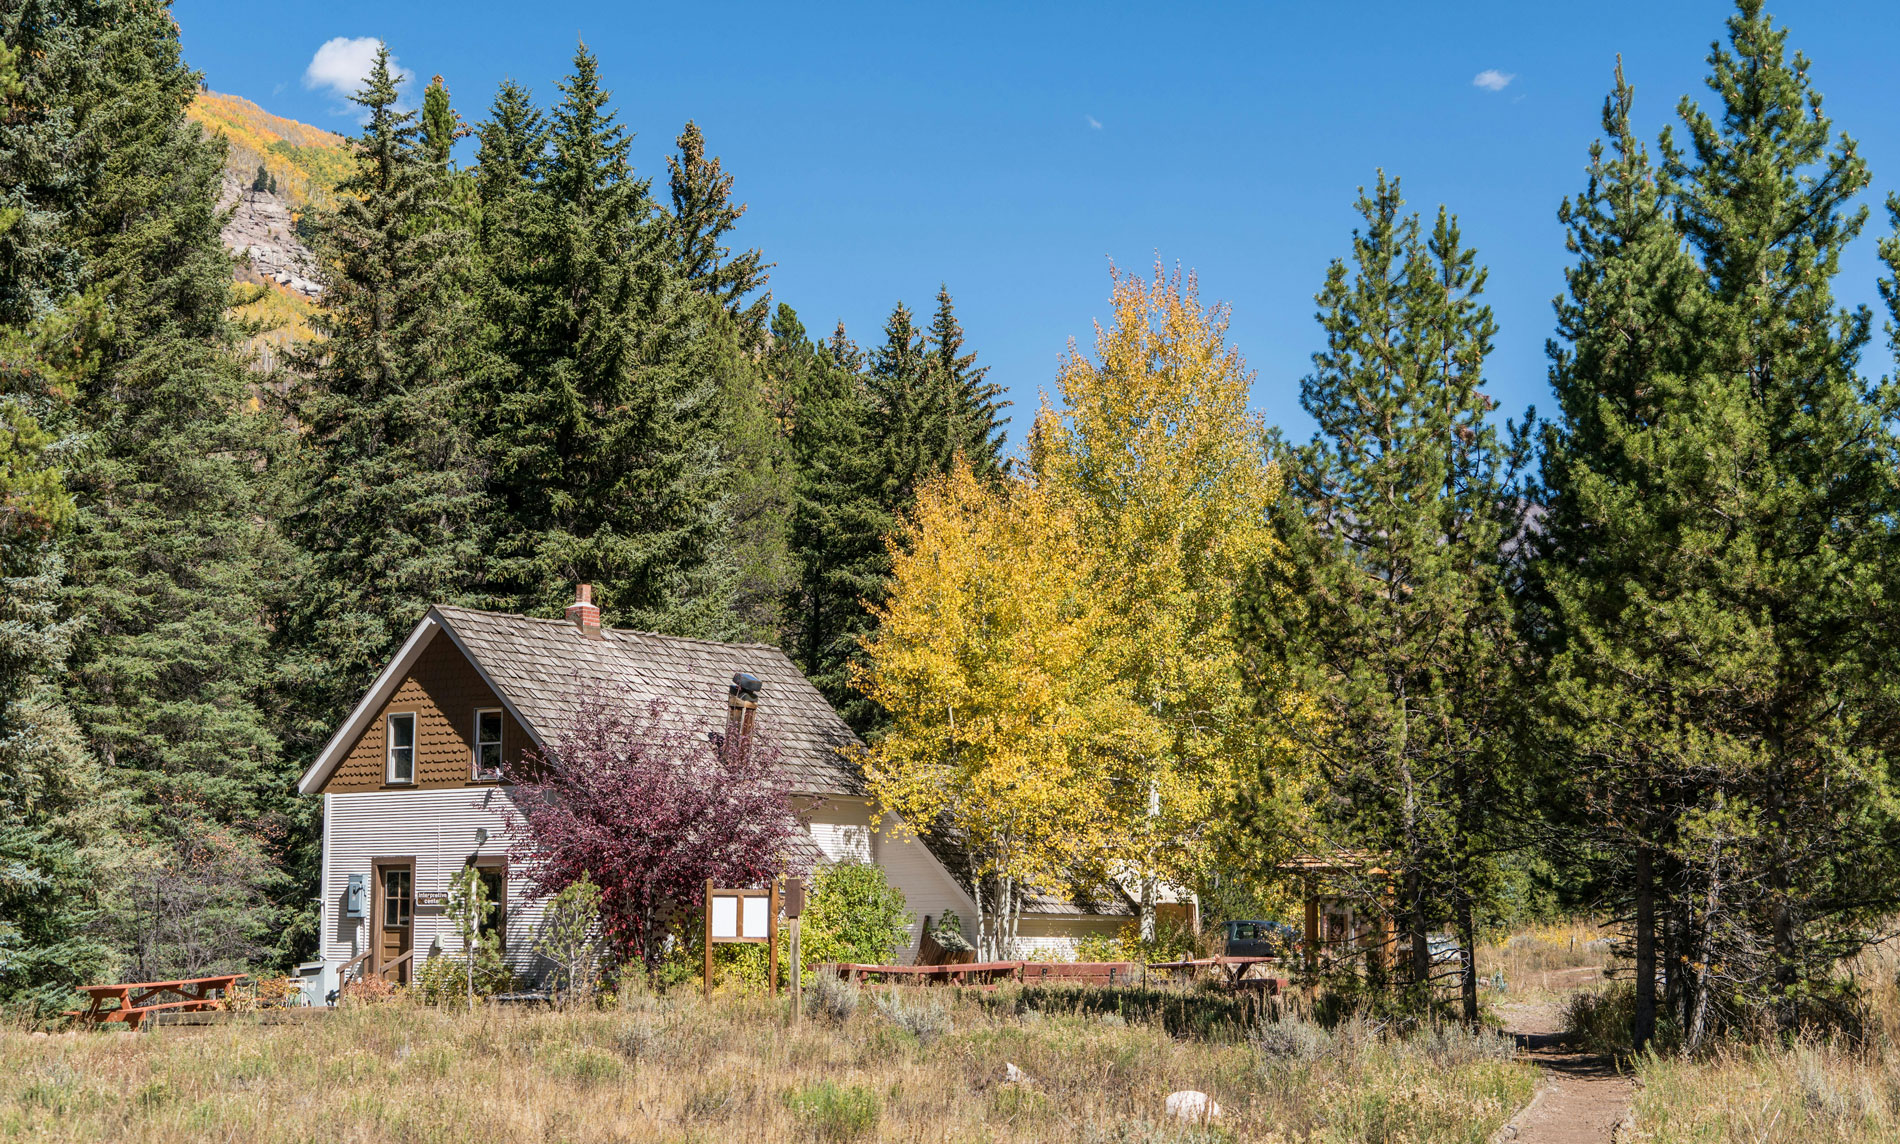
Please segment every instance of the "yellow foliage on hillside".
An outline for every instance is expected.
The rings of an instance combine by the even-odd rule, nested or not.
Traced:
[[[350,159],[350,144],[343,136],[268,113],[254,103],[241,97],[206,91],[198,94],[187,114],[209,134],[223,134],[229,145],[226,168],[248,179],[261,163],[278,180],[279,194],[297,211],[312,203],[323,204],[347,172]]]
[[[256,329],[245,341],[252,350],[273,360],[276,354],[293,342],[307,341],[315,336],[309,321],[316,309],[316,303],[293,290],[273,282],[258,284],[237,284],[234,288],[232,315],[236,320]]]

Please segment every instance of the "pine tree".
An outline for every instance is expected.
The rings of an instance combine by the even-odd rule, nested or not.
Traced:
[[[1318,300],[1327,343],[1302,386],[1302,404],[1319,425],[1314,439],[1285,458],[1295,511],[1275,518],[1291,554],[1284,571],[1271,563],[1243,612],[1242,631],[1257,663],[1284,664],[1298,693],[1311,696],[1319,713],[1278,711],[1280,731],[1318,758],[1333,797],[1324,814],[1335,842],[1381,854],[1398,887],[1412,947],[1408,978],[1417,1004],[1427,1003],[1432,969],[1425,936],[1443,924],[1455,926],[1465,954],[1462,988],[1465,1019],[1478,1019],[1471,946],[1486,904],[1487,856],[1498,848],[1497,820],[1509,817],[1512,707],[1520,655],[1505,552],[1520,530],[1512,484],[1525,452],[1523,435],[1505,441],[1487,418],[1494,404],[1483,390],[1483,367],[1496,328],[1481,300],[1486,275],[1443,208],[1428,236],[1415,215],[1403,216],[1398,184],[1382,176],[1357,205],[1366,226],[1355,234],[1352,262],[1334,261]]]
[[[1004,470],[1005,421],[1002,412],[1009,403],[1000,399],[1003,387],[987,380],[988,367],[976,367],[976,353],[963,353],[964,333],[955,316],[953,303],[946,286],[941,286],[937,297],[938,307],[929,332],[928,366],[932,387],[940,389],[951,416],[950,439],[978,477],[986,479],[999,475]]]
[[[451,152],[455,142],[468,133],[451,107],[450,95],[440,74],[434,76],[425,90],[420,125],[420,144],[428,160],[438,167],[446,167],[450,161]]]
[[[705,158],[704,139],[696,123],[689,121],[676,141],[679,154],[668,158],[672,206],[671,225],[680,272],[695,290],[714,299],[740,322],[748,348],[756,348],[767,321],[769,296],[763,294],[771,264],[762,263],[762,254],[754,248],[735,256],[721,242],[745,213],[746,205],[732,203],[733,176],[722,171],[719,158]]]
[[[313,219],[314,244],[326,287],[312,325],[321,336],[299,356],[292,402],[305,442],[288,479],[296,490],[285,530],[305,556],[279,628],[300,700],[300,753],[313,752],[433,603],[481,604],[492,523],[472,434],[465,382],[483,368],[479,316],[472,305],[473,237],[448,207],[451,175],[439,164],[436,142],[418,128],[415,113],[397,110],[398,91],[383,48],[355,100],[367,113],[351,173],[339,187],[336,205]]]
[[[1900,386],[1865,387],[1856,372],[1872,321],[1866,309],[1840,310],[1830,290],[1843,249],[1860,233],[1867,212],[1852,201],[1870,179],[1851,138],[1835,139],[1801,55],[1785,55],[1786,30],[1776,30],[1758,0],[1741,0],[1728,23],[1729,46],[1711,49],[1709,85],[1723,105],[1715,118],[1686,98],[1679,104],[1691,154],[1666,153],[1666,168],[1678,186],[1678,220],[1704,275],[1709,299],[1696,324],[1706,380],[1695,397],[1706,413],[1710,447],[1723,424],[1722,451],[1740,467],[1719,484],[1704,476],[1706,563],[1724,612],[1699,617],[1733,658],[1717,665],[1707,726],[1741,750],[1723,767],[1757,818],[1735,830],[1738,908],[1771,951],[1744,989],[1767,987],[1785,1025],[1796,1020],[1796,985],[1828,972],[1837,956],[1858,947],[1871,912],[1896,899],[1892,851],[1875,843],[1892,829],[1878,760],[1900,733],[1891,701],[1868,684],[1891,668],[1879,582],[1891,560]],[[1704,863],[1712,885],[1725,879],[1726,859]],[[1727,829],[1719,825],[1695,839],[1716,848]],[[1731,992],[1721,983],[1702,981],[1699,994]],[[1722,960],[1740,976],[1750,971],[1737,955]],[[1690,1017],[1692,1039],[1701,1031],[1703,1004]],[[1703,916],[1697,924],[1706,933],[1721,920]]]
[[[881,601],[890,563],[882,539],[895,525],[896,515],[881,497],[883,471],[875,444],[875,411],[858,369],[862,359],[839,324],[826,346],[812,344],[794,310],[782,303],[774,315],[766,364],[770,380],[791,412],[790,446],[795,483],[789,538],[796,576],[783,608],[785,644],[802,671],[855,728],[866,732],[875,722],[875,706],[850,687],[850,669],[863,637],[876,627],[866,604]]]
[[[1678,726],[1671,696],[1693,672],[1690,655],[1655,608],[1688,586],[1667,539],[1682,514],[1659,445],[1676,433],[1671,412],[1699,376],[1695,316],[1702,293],[1699,272],[1673,220],[1674,184],[1651,161],[1630,127],[1633,95],[1620,66],[1602,118],[1611,148],[1593,144],[1586,191],[1559,211],[1578,263],[1567,273],[1568,294],[1557,302],[1559,340],[1551,343],[1551,379],[1561,417],[1544,432],[1542,517],[1533,585],[1549,665],[1539,691],[1571,773],[1576,805],[1590,808],[1581,825],[1593,833],[1596,863],[1617,893],[1612,905],[1627,920],[1636,968],[1633,1038],[1640,1049],[1656,1032],[1658,968],[1678,982],[1675,960],[1658,955],[1673,912],[1658,910],[1660,887],[1679,881],[1676,852],[1684,815],[1696,803],[1705,773],[1696,738]]]
[[[577,581],[593,582],[605,621],[666,629],[692,625],[697,602],[688,595],[718,528],[718,458],[708,441],[718,413],[718,390],[709,358],[719,347],[699,300],[676,271],[669,234],[645,179],[636,177],[628,161],[629,140],[608,107],[594,56],[581,46],[550,124],[546,157],[532,150],[533,123],[525,117],[493,121],[483,149],[522,146],[505,156],[512,169],[481,181],[488,200],[501,195],[511,211],[484,240],[493,277],[491,320],[504,333],[510,373],[487,396],[493,477],[513,537],[496,570],[523,610],[559,610]]]
[[[1627,90],[1620,84],[1610,106],[1619,156],[1569,219],[1580,258],[1560,313],[1569,347],[1554,350],[1553,380],[1565,413],[1545,464],[1554,521],[1543,575],[1563,643],[1552,670],[1567,709],[1614,728],[1578,737],[1622,831],[1638,840],[1621,880],[1639,940],[1663,946],[1664,974],[1689,1045],[1704,1045],[1722,1018],[1766,1001],[1785,1023],[1798,1020],[1804,988],[1866,939],[1865,922],[1894,901],[1893,823],[1879,761],[1900,729],[1891,698],[1877,682],[1892,671],[1882,582],[1891,574],[1897,443],[1889,428],[1900,409],[1900,390],[1856,376],[1871,316],[1837,308],[1829,284],[1866,215],[1850,202],[1868,179],[1851,141],[1836,143],[1805,70],[1754,0],[1743,0],[1710,58],[1719,116],[1681,102],[1692,151],[1683,155],[1664,137],[1661,172],[1652,173],[1627,136]],[[1643,899],[1663,884],[1673,892],[1646,917]]]

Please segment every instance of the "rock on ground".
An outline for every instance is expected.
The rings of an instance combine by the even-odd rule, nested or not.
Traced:
[[[1182,1090],[1169,1094],[1165,1103],[1166,1114],[1175,1119],[1191,1123],[1208,1123],[1221,1117],[1222,1109],[1208,1094],[1195,1090]]]

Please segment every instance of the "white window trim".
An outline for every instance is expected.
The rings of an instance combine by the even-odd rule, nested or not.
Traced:
[[[417,744],[417,715],[413,712],[393,712],[385,714],[386,783],[390,785],[415,785]],[[396,778],[394,764],[394,752],[396,748],[390,730],[391,722],[398,718],[405,718],[410,721],[409,768],[409,778]]]
[[[481,720],[483,715],[490,714],[502,717],[498,720],[502,732],[494,742],[505,751],[505,716],[504,709],[500,707],[476,709],[473,717],[474,721],[472,743],[471,773],[474,781],[491,781],[500,779],[500,769],[498,765],[494,771],[484,771],[480,764],[482,743],[481,734]]]

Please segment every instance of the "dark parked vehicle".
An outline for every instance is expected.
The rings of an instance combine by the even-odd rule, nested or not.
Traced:
[[[1299,938],[1298,928],[1283,923],[1264,920],[1235,920],[1224,923],[1223,953],[1227,956],[1289,956],[1296,950]]]

